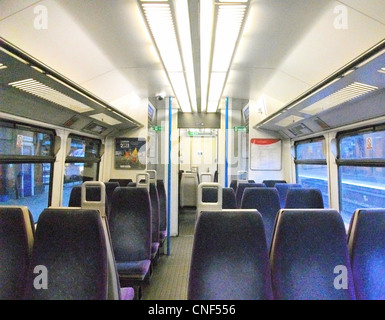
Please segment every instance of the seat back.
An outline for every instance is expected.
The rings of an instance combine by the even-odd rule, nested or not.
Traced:
[[[257,187],[262,188],[266,187],[264,184],[260,183],[251,183],[245,182],[247,183],[238,183],[237,189],[236,192],[236,196],[237,208],[240,208],[241,206],[243,193],[246,187],[247,188],[255,188]]]
[[[197,194],[198,192],[197,205],[197,218],[199,218],[201,211],[215,211],[222,210],[222,186],[218,183],[205,182],[199,184]]]
[[[222,188],[222,208],[220,209],[237,209],[236,204],[235,193],[233,189],[231,188]],[[202,189],[202,201],[203,203],[207,203],[209,202],[214,203],[218,202],[218,188],[215,186],[211,187],[206,187]]]
[[[195,173],[183,173],[182,175],[180,189],[180,205],[181,207],[190,206],[196,206],[197,204],[197,191],[198,183],[197,174]]]
[[[159,238],[160,226],[160,217],[159,198],[158,191],[155,183],[150,183],[149,190],[150,197],[151,203],[151,207],[152,219],[151,217],[152,225],[152,242],[159,242],[160,236]]]
[[[263,183],[267,186],[265,187],[275,187],[275,184],[278,183],[286,183],[286,181],[284,180],[263,180],[262,183]]]
[[[34,239],[30,213],[25,206],[15,207],[17,206],[0,206],[0,300],[18,300],[22,298],[24,293],[28,268]]]
[[[266,241],[269,249],[270,249],[272,236],[273,234],[275,221],[277,214],[280,209],[279,196],[277,190],[274,188],[246,188],[243,195],[242,200],[241,209],[255,209],[261,213],[264,224],[265,229]]]
[[[205,172],[207,173],[201,173],[200,176],[200,180],[201,184],[203,182],[213,182],[212,178],[213,178],[211,173]]]
[[[117,182],[120,184],[118,185],[124,187],[128,185],[128,183],[132,182],[132,179],[109,179],[109,182]]]
[[[107,216],[109,216],[112,200],[112,195],[115,188],[120,186],[118,182],[105,182],[104,185],[105,183],[106,194],[107,200],[106,200],[108,205]]]
[[[353,282],[347,244],[347,239],[344,224],[340,214],[336,210],[318,209],[281,209],[278,214],[271,248],[270,257],[273,293],[275,299],[292,300],[317,300],[321,299],[334,300],[355,298]]]
[[[167,230],[167,199],[166,195],[165,186],[163,180],[157,180],[157,187],[159,198],[159,220],[160,218],[159,227],[161,232]]]
[[[235,300],[268,299],[272,298],[268,255],[262,219],[259,213],[255,210],[223,210],[210,212],[203,211],[196,225],[189,278],[188,293],[188,300]]]
[[[104,234],[101,217],[97,210],[58,208],[56,209],[45,209],[39,217],[27,283],[26,299],[39,300],[103,300],[107,299],[108,286],[107,281],[107,264],[106,241]]]
[[[286,198],[289,188],[302,188],[302,185],[298,184],[280,183],[276,183],[274,187],[277,189],[279,195],[281,208],[284,208],[285,206]]]
[[[348,244],[357,299],[368,300],[385,300],[385,282],[384,282],[385,268],[385,209],[357,209],[352,217],[348,237]]]
[[[231,180],[230,185],[230,189],[231,187],[234,191],[235,192],[236,192],[237,186],[237,180]]]
[[[115,258],[117,263],[144,260],[151,260],[151,202],[149,192],[144,188],[117,187],[113,194],[113,200],[109,222],[112,243],[113,245]]]
[[[293,188],[288,190],[285,203],[285,208],[305,208],[314,209],[318,208],[320,209],[324,208],[324,205],[321,191],[318,189]]]
[[[71,191],[69,200],[68,207],[76,207],[80,208],[82,205],[82,197],[81,199],[82,193],[82,186],[84,184],[78,186],[74,186]],[[87,185],[86,190],[87,190],[86,195],[86,200],[90,202],[100,202],[101,200],[101,189],[100,185],[92,184],[91,185]],[[109,212],[110,209],[109,204],[107,199],[105,199],[104,202],[105,207],[104,212]],[[88,181],[84,183],[90,183],[94,182],[92,181]]]
[[[230,188],[222,188],[223,199],[222,200],[222,209],[235,209],[237,208],[236,201],[235,193],[233,189],[229,187]]]
[[[105,202],[107,199],[107,193],[105,184],[103,182],[93,181],[82,183],[81,194],[81,209],[91,209],[98,210],[101,218],[104,234],[106,241],[107,258],[108,268],[108,300],[120,300],[120,291],[119,280],[113,251],[107,218],[107,215],[105,211]],[[88,188],[94,186],[99,187],[102,195],[99,201],[92,201],[86,200]],[[114,182],[109,182],[114,184]],[[117,187],[115,184],[115,188]],[[111,200],[112,203],[112,197]]]

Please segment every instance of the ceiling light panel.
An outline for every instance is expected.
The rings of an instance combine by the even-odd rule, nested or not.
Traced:
[[[216,112],[225,84],[227,76],[236,48],[240,34],[244,25],[248,7],[248,1],[216,1],[215,18],[215,26],[212,53],[210,76],[208,87],[207,112]],[[215,82],[219,77],[221,81],[221,84]],[[220,84],[222,88],[218,88]]]
[[[8,68],[7,67],[7,66],[1,63],[0,64],[0,70]]]
[[[243,22],[245,17],[247,6],[245,5],[219,5],[217,16],[217,20],[215,32],[215,41],[212,65],[212,71],[217,72],[224,71],[225,73],[229,69],[231,61]]]
[[[382,68],[377,71],[380,73],[381,73],[385,74],[385,68]]]
[[[378,87],[366,84],[355,82],[322,99],[313,104],[302,109],[301,112],[308,114],[313,115],[328,109],[342,104],[360,97],[370,93],[378,89]]]
[[[38,97],[46,100],[66,108],[70,109],[79,113],[87,112],[94,110],[94,109],[70,97],[31,78],[10,83],[8,84],[15,88]]]
[[[190,25],[187,0],[177,0],[172,2],[170,1],[139,1],[141,7],[150,32],[152,36],[168,76],[177,99],[183,112],[197,111],[194,71],[191,42]],[[177,25],[176,27],[175,20],[175,15],[178,15]],[[175,8],[176,14],[173,13]],[[179,82],[175,82],[177,78]],[[179,40],[178,37],[178,30],[179,32]]]

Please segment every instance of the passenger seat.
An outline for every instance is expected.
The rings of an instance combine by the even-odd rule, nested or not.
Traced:
[[[14,206],[0,206],[0,300],[17,300],[22,299],[25,290],[27,273],[30,261],[34,239],[33,222],[29,211],[27,207],[23,206],[18,207]]]

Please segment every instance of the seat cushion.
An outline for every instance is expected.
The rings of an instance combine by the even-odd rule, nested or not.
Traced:
[[[151,262],[151,260],[139,260],[141,261],[136,261],[120,263],[116,263],[118,272],[120,277],[126,277],[134,279],[144,279],[149,270]]]
[[[126,288],[121,288],[121,296],[120,300],[132,300],[134,299],[134,295],[135,293],[133,288],[131,287],[124,287]]]

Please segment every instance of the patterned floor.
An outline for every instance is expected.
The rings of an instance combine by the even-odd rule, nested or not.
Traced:
[[[149,284],[143,288],[143,300],[183,300],[187,299],[187,295],[188,279],[190,264],[193,241],[193,235],[195,223],[195,209],[189,208],[190,209],[181,210],[179,214],[179,237],[171,237],[171,252],[170,256],[162,255],[158,263],[155,267],[152,277]]]

